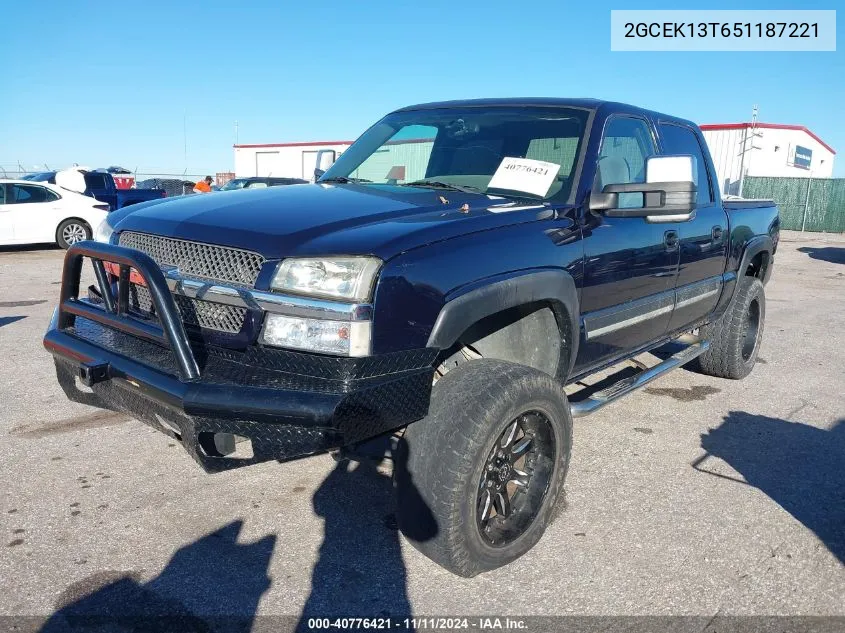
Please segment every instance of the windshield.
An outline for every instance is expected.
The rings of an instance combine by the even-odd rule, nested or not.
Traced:
[[[225,191],[239,189],[244,188],[247,183],[247,179],[234,179],[229,181],[218,190]]]
[[[496,195],[520,195],[541,199],[567,199],[571,189],[589,112],[581,109],[553,107],[467,107],[399,112],[389,115],[371,128],[347,150],[320,180],[350,181],[367,185],[379,185],[452,187]]]

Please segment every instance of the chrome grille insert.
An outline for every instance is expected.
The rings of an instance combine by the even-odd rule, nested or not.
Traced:
[[[120,234],[119,245],[138,250],[148,255],[160,266],[176,266],[181,275],[224,282],[253,287],[265,259],[261,255],[250,251],[128,231]]]
[[[240,332],[245,322],[247,310],[243,307],[233,306],[190,298],[178,295],[173,295],[178,310],[183,321],[188,324],[227,333],[236,334]],[[139,311],[148,318],[153,318],[152,311],[152,299],[148,289],[142,285],[131,284],[130,291],[130,302],[133,308]]]

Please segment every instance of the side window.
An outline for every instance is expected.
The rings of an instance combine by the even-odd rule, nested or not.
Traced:
[[[691,128],[662,122],[659,126],[660,135],[663,141],[665,154],[674,155],[692,155],[695,163],[694,171],[697,175],[696,184],[698,188],[698,196],[697,201],[699,205],[708,205],[713,201],[708,176],[706,163],[704,159],[700,143],[697,136]]]
[[[606,124],[602,140],[596,169],[595,190],[600,191],[609,184],[645,183],[645,164],[647,158],[656,154],[655,148],[649,126],[643,119],[616,116],[610,119]],[[619,194],[619,208],[633,208],[643,206],[643,197],[641,193]]]
[[[108,183],[106,175],[101,173],[89,172],[85,176],[86,187],[91,190],[98,190],[109,189]]]
[[[30,195],[23,186],[17,185],[11,185],[9,191],[10,203],[27,203],[32,201]]]
[[[4,205],[6,202],[6,186],[2,184],[0,184],[0,205]]]
[[[47,190],[43,187],[31,185],[11,185],[11,198],[10,202],[19,203],[41,203],[48,201]]]
[[[45,188],[46,200],[48,202],[53,202],[58,200],[62,198],[58,195],[58,194],[51,190]]]

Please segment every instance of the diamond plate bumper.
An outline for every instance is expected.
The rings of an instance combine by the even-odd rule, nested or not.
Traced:
[[[69,399],[129,414],[178,440],[208,473],[274,460],[286,460],[359,442],[398,428],[427,415],[436,350],[423,349],[365,358],[341,358],[253,347],[241,352],[213,347],[188,339],[180,325],[177,311],[160,270],[142,254],[118,247],[84,242],[68,250],[62,289],[62,300],[44,337],[45,348],[54,356],[58,380]],[[151,289],[163,329],[157,331],[135,323],[131,313],[121,312],[122,296],[98,308],[78,299],[82,256],[97,262],[111,261],[138,271]],[[223,450],[216,438],[233,436],[250,439],[252,455],[242,458]]]

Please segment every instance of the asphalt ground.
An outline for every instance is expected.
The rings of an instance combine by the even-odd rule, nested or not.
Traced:
[[[338,465],[328,456],[264,465],[207,476],[175,441],[130,418],[68,402],[55,381],[52,361],[40,343],[58,295],[63,252],[55,248],[0,249],[0,577],[0,616],[37,616],[54,624],[68,613],[179,615],[191,631],[237,615],[242,631],[272,615],[301,616],[502,615],[666,616],[845,615],[845,277],[845,237],[784,232],[767,293],[767,317],[759,364],[745,381],[720,380],[680,369],[576,424],[571,467],[558,516],[534,550],[507,567],[470,579],[456,578],[418,553],[397,532],[388,476],[368,466]]]

